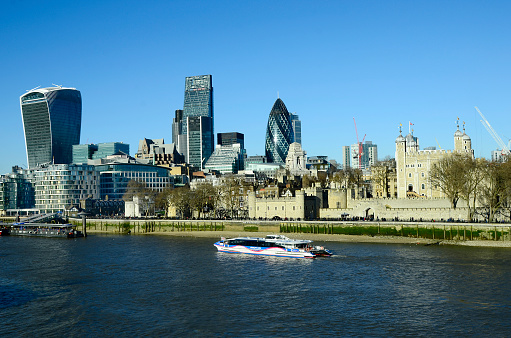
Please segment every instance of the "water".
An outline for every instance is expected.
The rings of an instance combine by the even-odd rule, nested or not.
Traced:
[[[252,256],[218,253],[213,246],[214,239],[161,236],[96,236],[73,240],[44,238],[0,237],[0,336],[74,336],[78,337],[109,336],[315,336],[509,336],[511,325],[511,253],[509,249],[496,248],[334,243],[322,243],[336,253],[334,257],[310,260]]]

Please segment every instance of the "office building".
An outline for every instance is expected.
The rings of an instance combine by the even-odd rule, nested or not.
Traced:
[[[298,115],[290,113],[290,117],[293,131],[294,135],[294,142],[296,142],[302,145],[301,130],[301,122]]]
[[[349,168],[351,168],[351,151],[350,146],[342,146],[342,168],[345,170]]]
[[[212,133],[213,127],[212,129],[213,120],[211,117],[199,116],[194,116],[190,117],[187,117],[187,146],[188,151],[186,155],[187,163],[201,170],[203,169],[206,162],[212,154],[214,145],[214,138]]]
[[[246,156],[246,152],[239,143],[235,143],[228,145],[222,145],[218,144],[215,149],[213,153],[209,158],[205,165],[205,169],[215,170],[221,173],[221,174],[234,173],[236,174],[239,171],[244,169],[244,159]]]
[[[179,150],[179,144],[183,142],[179,142],[179,136],[183,137],[182,130],[183,110],[176,110],[175,113],[175,117],[173,118],[172,127],[172,143],[174,143],[178,148]]]
[[[210,119],[210,123],[206,121],[203,126],[209,128],[209,130],[204,130],[204,134],[211,135],[209,139],[202,139],[207,143],[204,148],[210,150],[209,154],[203,154],[209,157],[213,151],[214,143],[214,136],[213,123],[214,119],[213,108],[213,96],[212,75],[202,75],[198,76],[186,77],[185,82],[185,91],[184,104],[182,114],[176,111],[176,122],[181,121],[181,130],[175,130],[179,133],[177,138],[173,135],[173,140],[176,138],[178,151],[184,155],[187,163],[191,164],[188,154],[189,154],[188,145],[189,137],[187,136],[188,132],[189,118],[202,117],[206,117]],[[199,120],[193,119],[192,125]],[[194,149],[192,153],[197,152]]]
[[[377,154],[377,145],[372,143],[372,141],[366,141],[363,143],[355,144],[351,145],[351,167],[354,169],[368,169],[378,161]]]
[[[79,144],[80,140],[82,109],[81,95],[79,91],[73,88],[64,88],[60,86],[55,87],[34,89],[20,96],[20,102],[26,145],[28,167],[33,168],[44,163],[69,164],[72,160],[72,145]]]
[[[110,142],[106,143],[92,144],[88,144],[72,145],[72,164],[87,164],[89,160],[103,159],[109,156],[121,154],[129,155],[129,144],[125,144],[121,142]]]
[[[294,142],[294,135],[290,115],[283,101],[279,97],[275,102],[269,116],[265,142],[265,155],[270,163],[284,164],[288,153],[289,145]]]
[[[235,144],[240,144],[242,149],[244,149],[244,134],[235,132],[232,132],[228,133],[218,133],[217,136],[217,143],[218,145],[227,146]]]

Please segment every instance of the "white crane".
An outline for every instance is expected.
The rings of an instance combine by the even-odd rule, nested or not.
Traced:
[[[510,151],[508,147],[502,140],[495,130],[493,128],[485,117],[482,113],[478,108],[477,105],[475,108],[482,118],[481,122],[486,129],[492,137],[497,143],[499,147],[501,147],[502,151],[502,155],[509,155]]]

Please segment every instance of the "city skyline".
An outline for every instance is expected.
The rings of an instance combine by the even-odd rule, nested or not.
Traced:
[[[75,4],[57,1],[45,4],[34,2],[29,6],[12,2],[6,4],[0,14],[3,24],[1,33],[5,52],[0,57],[4,70],[0,102],[3,124],[1,173],[7,173],[14,164],[27,168],[23,129],[18,98],[27,90],[37,86],[50,87],[53,83],[78,89],[82,94],[82,126],[80,143],[124,142],[131,145],[132,156],[140,138],[172,138],[172,120],[176,110],[183,108],[183,78],[199,74],[215,75],[215,133],[236,131],[245,134],[245,146],[248,155],[263,155],[267,116],[276,98],[281,96],[290,112],[299,114],[302,125],[302,146],[309,156],[324,155],[341,163],[343,146],[357,142],[352,117],[356,117],[359,133],[377,144],[379,157],[394,156],[399,124],[407,125],[410,120],[423,148],[430,146],[453,149],[452,139],[458,117],[466,123],[466,133],[471,136],[476,157],[488,157],[498,146],[482,125],[474,106],[478,106],[506,143],[511,134],[505,127],[510,124],[511,101],[507,100],[510,87],[508,62],[510,51],[507,34],[511,27],[506,16],[511,6],[502,0],[486,4],[473,1],[443,3],[439,1],[380,3],[376,1],[328,3],[266,2],[254,4],[209,3],[123,2]],[[32,40],[28,45],[25,38],[40,29],[61,29],[54,39]],[[44,67],[31,67],[40,55],[48,55]],[[206,23],[207,31],[200,25],[188,25],[190,21]]]

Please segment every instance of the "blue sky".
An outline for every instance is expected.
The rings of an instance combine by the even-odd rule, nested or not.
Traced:
[[[440,145],[444,149],[452,149],[457,117],[466,122],[467,133],[471,136],[476,156],[488,158],[497,145],[483,127],[473,106],[478,106],[506,143],[510,136],[511,106],[511,26],[509,1],[149,1],[4,1],[0,15],[0,41],[1,49],[0,114],[2,120],[0,173],[8,173],[13,165],[27,166],[19,99],[20,95],[37,86],[47,87],[55,84],[80,89],[83,101],[81,143],[128,142],[133,156],[141,138],[163,138],[171,143],[171,120],[176,109],[183,109],[185,76],[212,74],[214,90],[215,132],[244,132],[248,155],[264,154],[264,141],[268,116],[278,93],[290,112],[297,112],[302,122],[302,143],[309,156],[324,155],[341,162],[341,146],[357,142],[352,117],[356,118],[360,140],[364,136],[378,145],[379,157],[393,156],[400,122],[407,131],[408,120],[413,123],[414,135],[418,136],[421,148]]]

